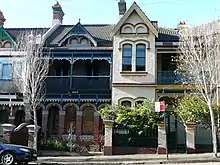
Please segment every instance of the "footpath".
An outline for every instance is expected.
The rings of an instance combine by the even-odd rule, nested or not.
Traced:
[[[220,158],[214,158],[212,153],[205,153],[203,154],[170,154],[168,160],[166,159],[166,155],[159,155],[155,154],[155,155],[151,154],[133,155],[125,155],[105,156],[88,156],[64,157],[60,156],[56,157],[39,157],[37,162],[33,164],[44,165],[75,165],[79,165],[83,164],[88,165],[98,165],[103,164],[101,165],[126,164],[165,164],[194,163],[201,163],[218,162],[220,163]]]

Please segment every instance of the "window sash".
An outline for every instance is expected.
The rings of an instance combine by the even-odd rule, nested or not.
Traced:
[[[2,79],[5,80],[11,80],[12,78],[12,64],[2,64]]]
[[[122,58],[122,71],[131,71],[132,69],[132,45],[130,45],[126,44],[128,45],[123,45]]]
[[[146,45],[142,44],[139,45],[137,45],[136,48],[136,71],[145,71],[146,69],[145,65],[146,67]]]

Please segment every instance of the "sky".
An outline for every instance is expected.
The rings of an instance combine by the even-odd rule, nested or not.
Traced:
[[[188,24],[193,25],[203,23],[210,21],[215,20],[220,18],[220,0],[136,0],[136,2],[141,8],[145,13],[151,21],[158,21],[159,27],[175,28],[180,21],[184,21]],[[8,28],[35,27],[50,27],[52,23],[52,7],[56,2],[56,0],[0,0],[0,9],[4,14],[6,21],[4,27]],[[118,0],[59,0],[65,14],[63,24],[69,25],[72,24],[76,24],[80,18],[82,24],[116,24],[119,18],[118,15]],[[128,9],[134,1],[134,0],[126,0]]]

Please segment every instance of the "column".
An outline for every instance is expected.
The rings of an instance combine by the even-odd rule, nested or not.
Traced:
[[[9,123],[13,124],[15,119],[15,116],[9,116]]]
[[[187,122],[185,126],[186,134],[186,141],[187,153],[195,153],[195,148],[196,150],[195,145],[195,138],[196,124],[193,122]]]
[[[158,154],[166,154],[166,132],[164,122],[160,122],[159,124],[158,122],[158,146],[157,150]]]
[[[70,68],[70,88],[72,88],[72,84],[73,80],[72,82],[73,69],[73,65],[75,61],[72,60],[70,63],[71,67]]]
[[[64,132],[64,127],[65,115],[65,111],[61,110],[59,112],[59,135],[62,135]]]
[[[13,112],[13,106],[8,107],[10,108],[9,119],[9,123],[13,124],[15,119],[15,114]],[[13,114],[14,114],[14,115],[13,116]]]
[[[99,145],[100,139],[100,129],[99,131],[100,124],[99,126],[100,122],[100,115],[96,110],[94,113],[94,133],[93,131],[94,135],[94,141],[96,145]]]
[[[81,111],[76,111],[76,143],[80,142],[80,138],[82,130],[82,122],[83,112]]]
[[[12,124],[2,124],[3,132],[3,139],[10,143],[10,135],[12,131],[16,126]]]
[[[114,121],[110,120],[104,120],[103,122],[105,126],[105,134],[104,149],[104,155],[112,155],[113,153],[112,139],[113,135],[113,125]]]
[[[29,133],[28,140],[28,147],[33,148],[34,148],[34,135],[35,125],[29,125],[27,126],[28,130],[28,135]],[[36,129],[37,129],[37,133],[38,132],[40,128],[38,125]]]
[[[47,130],[48,116],[48,111],[44,110],[42,112],[42,129],[44,140],[46,140],[47,136]]]

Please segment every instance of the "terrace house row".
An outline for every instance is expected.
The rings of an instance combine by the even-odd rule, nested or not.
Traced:
[[[178,38],[176,29],[163,28],[159,27],[157,21],[151,21],[147,16],[135,2],[127,9],[126,2],[123,0],[118,1],[118,13],[111,13],[120,19],[114,24],[83,24],[80,20],[74,24],[68,25],[63,25],[64,12],[61,6],[58,2],[52,7],[52,26],[48,28],[40,28],[37,30],[42,30],[46,39],[44,47],[46,51],[50,53],[53,62],[46,81],[46,96],[38,111],[38,125],[41,126],[41,131],[45,137],[52,136],[61,136],[67,134],[70,124],[74,126],[76,137],[98,139],[103,132],[103,125],[98,110],[107,104],[116,103],[129,106],[134,106],[139,103],[144,98],[150,98],[154,100],[165,100],[170,105],[173,98],[180,96],[184,93],[185,89],[179,85],[181,79],[174,73],[175,65],[171,60],[173,56],[177,55]],[[8,53],[15,43],[18,36],[21,32],[33,30],[37,28],[8,28],[3,25],[6,20],[2,11],[0,14],[0,83],[1,88],[0,99],[0,122],[5,124],[9,122],[18,125],[24,121],[25,112],[22,98],[13,87],[13,74]],[[171,114],[169,122],[174,122],[174,118]]]

